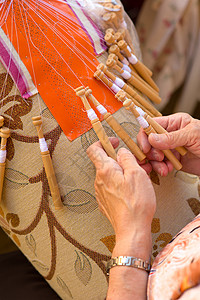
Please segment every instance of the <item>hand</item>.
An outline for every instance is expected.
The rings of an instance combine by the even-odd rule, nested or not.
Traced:
[[[148,231],[148,236],[151,232],[151,223],[155,212],[156,200],[154,190],[150,180],[146,173],[138,164],[132,153],[124,148],[119,149],[117,156],[117,161],[115,161],[106,154],[99,141],[88,148],[87,153],[94,164],[96,168],[96,176],[95,185],[96,197],[101,211],[110,221],[116,234],[116,242],[124,240],[132,240],[136,233],[140,233],[144,236]],[[117,143],[116,139],[111,139],[112,144],[116,147]],[[144,249],[144,239],[143,241],[143,245],[139,245]]]
[[[100,143],[99,141],[88,148],[87,153],[94,164],[96,168],[96,177],[95,184],[96,196],[100,209],[108,218],[112,225],[116,235],[116,244],[112,254],[113,258],[122,255],[132,256],[149,261],[152,246],[151,237],[151,224],[156,206],[156,199],[152,184],[147,174],[138,164],[134,156],[129,151],[124,148],[119,149],[117,156],[117,161],[107,156]],[[110,269],[109,286],[106,300],[119,300],[146,299],[148,274],[144,271],[136,268],[124,267],[118,266]],[[118,147],[118,139],[110,139],[114,147]]]
[[[150,162],[154,170],[162,176],[166,176],[173,168],[172,164],[168,160],[164,159],[164,154],[159,150],[170,149],[174,149],[179,146],[184,146],[189,152],[184,156],[180,156],[180,154],[175,151],[174,153],[179,160],[183,166],[182,171],[198,175],[200,175],[200,120],[194,119],[189,115],[185,113],[179,113],[168,116],[155,118],[156,121],[169,132],[165,134],[150,134],[149,138],[143,130],[141,130],[138,135],[137,138],[138,143]]]

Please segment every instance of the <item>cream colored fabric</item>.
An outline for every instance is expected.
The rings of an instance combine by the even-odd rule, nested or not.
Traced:
[[[105,262],[110,256],[114,243],[113,230],[105,217],[99,212],[94,195],[94,186],[95,170],[88,158],[85,151],[90,144],[98,139],[92,129],[73,142],[69,142],[52,116],[42,100],[34,96],[28,109],[26,102],[19,95],[9,76],[5,79],[5,70],[1,65],[0,72],[0,87],[4,82],[4,93],[2,111],[6,119],[8,115],[7,107],[12,105],[14,100],[19,113],[13,116],[13,122],[11,128],[11,137],[8,142],[8,156],[3,193],[3,200],[0,207],[1,219],[1,225],[15,242],[37,270],[44,276],[55,291],[64,299],[88,300],[105,298],[107,287],[107,277],[102,271]],[[181,172],[175,172],[164,178],[159,178],[156,174],[152,175],[158,203],[157,210],[152,226],[153,240],[153,258],[184,225],[191,221],[200,208],[198,193],[198,178]],[[64,205],[63,210],[55,211],[44,173],[36,131],[32,123],[31,118],[39,113],[39,102],[42,112],[44,133],[51,152],[54,167]],[[135,138],[139,128],[134,117],[122,108],[115,116],[125,129]],[[105,129],[109,135],[114,135],[109,126],[103,123]]]
[[[198,64],[199,65],[196,53],[199,41],[199,22],[200,18],[199,11],[199,1],[195,0],[146,0],[139,16],[137,25],[137,29],[140,40],[143,59],[144,63],[153,70],[154,78],[160,89],[160,94],[163,102],[157,107],[160,109],[164,108],[173,92],[178,88],[186,81],[190,86],[190,90],[194,88],[193,93],[196,102],[197,98],[197,94],[198,90],[188,78],[192,65]],[[184,106],[190,113],[190,101],[188,101],[187,109],[185,103]],[[179,109],[182,109],[180,97],[180,104]]]

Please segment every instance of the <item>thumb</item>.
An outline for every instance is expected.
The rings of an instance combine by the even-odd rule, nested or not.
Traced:
[[[139,166],[137,162],[135,157],[134,156],[131,152],[124,148],[120,148],[118,151],[117,156],[117,161],[123,170],[125,172],[123,173],[131,171],[137,166],[137,167]]]
[[[149,142],[153,147],[161,150],[172,149],[173,149],[180,146],[187,146],[187,145],[189,141],[189,135],[187,130],[182,129],[168,133],[160,134],[153,133],[149,135]]]

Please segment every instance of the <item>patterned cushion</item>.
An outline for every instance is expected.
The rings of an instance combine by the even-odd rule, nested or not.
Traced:
[[[105,299],[108,281],[105,270],[105,263],[109,258],[114,245],[114,237],[112,228],[106,218],[99,212],[94,194],[94,184],[95,170],[88,158],[85,151],[90,144],[98,139],[92,129],[72,142],[68,140],[42,100],[41,105],[45,137],[52,155],[52,159],[64,206],[63,210],[55,211],[44,171],[36,132],[31,120],[32,116],[37,115],[38,103],[37,95],[27,101],[21,98],[10,76],[6,74],[4,67],[0,65],[0,89],[4,91],[2,105],[2,111],[5,117],[5,125],[10,127],[12,132],[11,136],[8,140],[8,155],[2,201],[0,208],[0,217],[1,225],[33,265],[45,278],[62,299]],[[198,189],[198,178],[194,176],[180,172],[174,172],[165,178],[161,178],[155,174],[151,175],[157,198],[157,211],[152,225],[153,241],[153,259],[160,250],[167,244],[176,233],[199,213],[200,207]],[[140,127],[133,116],[122,108],[114,115],[134,139]],[[115,136],[114,132],[103,122],[104,127],[109,136]],[[9,107],[15,103],[11,120]]]

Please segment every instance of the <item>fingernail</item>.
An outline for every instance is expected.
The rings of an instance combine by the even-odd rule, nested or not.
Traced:
[[[152,133],[151,134],[152,138],[156,141],[159,141],[159,137],[158,134]]]

